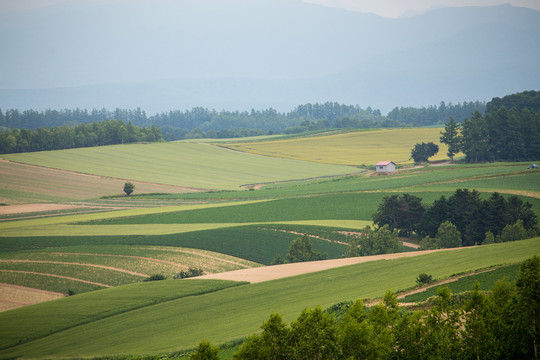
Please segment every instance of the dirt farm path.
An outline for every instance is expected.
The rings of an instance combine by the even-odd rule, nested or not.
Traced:
[[[410,257],[422,255],[440,251],[451,251],[460,248],[443,249],[419,251],[390,254],[359,257],[327,260],[286,264],[262,267],[238,270],[214,274],[209,274],[194,278],[197,279],[213,279],[243,281],[253,283],[268,281],[278,279],[320,271],[355,264],[385,259],[394,259],[406,257]]]

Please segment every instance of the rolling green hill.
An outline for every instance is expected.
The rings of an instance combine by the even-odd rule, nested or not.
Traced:
[[[245,336],[255,331],[272,311],[283,314],[285,320],[290,321],[304,308],[320,305],[326,307],[341,301],[381,296],[387,289],[399,290],[412,287],[418,274],[428,271],[436,278],[444,278],[456,273],[470,271],[498,264],[516,263],[540,251],[540,238],[521,241],[446,251],[404,259],[374,261],[295,277],[255,284],[238,286],[195,296],[186,296],[168,300],[160,300],[158,295],[164,288],[156,292],[157,303],[150,305],[144,297],[149,287],[165,286],[168,282],[157,285],[151,284],[137,284],[94,292],[56,301],[0,313],[0,332],[3,343],[0,357],[66,357],[95,356],[117,354],[146,354],[177,351],[194,347],[201,339],[207,339],[215,343],[221,343]],[[103,314],[108,308],[105,304],[117,297],[129,299],[131,294],[137,294],[136,299],[141,299],[138,304],[129,305],[119,303],[119,310],[110,309],[109,313]],[[204,281],[183,280],[174,282],[180,291],[191,292],[195,282],[204,286]],[[104,306],[99,306],[90,300],[98,295],[103,301]],[[62,314],[72,314],[68,324]],[[84,303],[92,305],[89,309]]]
[[[290,180],[340,175],[359,172],[357,168],[348,166],[320,164],[311,162],[252,155],[217,147],[210,144],[203,144],[184,142],[135,144],[74,149],[48,152],[40,152],[3,155],[3,158],[18,162],[108,177],[203,189],[238,189],[241,185],[264,182]]]

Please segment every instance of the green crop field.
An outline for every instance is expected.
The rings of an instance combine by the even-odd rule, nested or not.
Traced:
[[[418,128],[416,129],[392,129],[352,132],[348,133],[280,140],[274,140],[246,143],[227,144],[222,146],[241,151],[262,155],[332,164],[353,165],[374,165],[380,161],[393,161],[397,164],[411,163],[410,156],[411,150],[417,142],[433,142],[440,147],[439,153],[430,160],[441,160],[446,158],[447,147],[439,142],[441,128]]]
[[[135,144],[63,150],[59,151],[3,155],[2,157],[13,161],[109,177],[203,189],[237,189],[243,184],[311,178],[323,176],[340,175],[358,172],[357,168],[339,165],[328,165],[309,162],[268,157],[255,156],[210,145],[184,142]]]
[[[98,304],[87,300],[97,296],[105,302],[118,296],[128,300],[131,294],[138,293],[136,300],[141,297],[146,284],[139,284],[86,294],[63,300],[0,313],[0,331],[2,342],[1,357],[51,357],[96,356],[108,354],[144,354],[166,352],[192,348],[202,339],[207,339],[215,343],[221,343],[245,336],[257,330],[260,325],[273,311],[283,314],[285,321],[292,321],[304,307],[327,306],[343,301],[381,296],[387,289],[399,290],[412,287],[418,274],[427,270],[436,278],[444,278],[456,273],[465,272],[500,264],[516,263],[539,251],[539,238],[522,241],[460,249],[407,258],[369,262],[290,278],[230,288],[197,296],[190,296],[168,301],[159,301],[149,306],[136,305],[131,307],[121,303],[114,308],[122,307],[123,311],[113,310],[106,315],[95,309]],[[69,322],[73,325],[66,324],[62,314],[71,315]],[[61,303],[64,310],[57,316],[51,315],[57,311]],[[181,280],[174,284],[180,284],[194,280]],[[75,315],[69,308],[77,309]]]
[[[495,269],[490,269],[489,271],[462,277],[455,281],[441,286],[449,287],[452,293],[459,293],[471,290],[477,281],[480,285],[480,290],[487,291],[491,289],[497,280],[506,278],[509,282],[516,281],[520,265],[515,263],[514,265],[502,266]],[[435,286],[426,290],[426,291],[415,294],[408,295],[400,300],[402,302],[419,302],[427,300],[429,297],[436,296],[439,286]]]

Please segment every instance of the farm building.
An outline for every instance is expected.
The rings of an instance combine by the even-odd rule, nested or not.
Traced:
[[[395,172],[396,168],[396,164],[392,161],[381,161],[383,162],[378,162],[376,165],[376,172]]]

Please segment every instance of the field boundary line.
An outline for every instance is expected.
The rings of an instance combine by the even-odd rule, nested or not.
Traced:
[[[96,282],[70,277],[53,274],[25,271],[14,270],[0,269],[0,272],[22,273],[27,274],[40,275],[54,277],[71,280],[100,286],[108,288],[111,288],[112,286]]]

